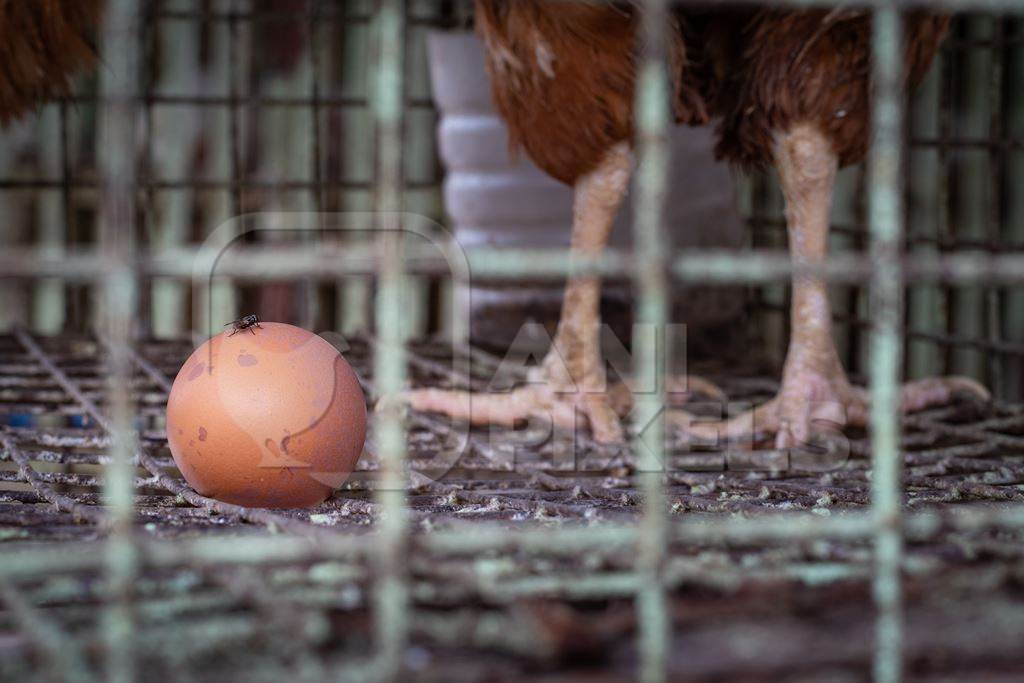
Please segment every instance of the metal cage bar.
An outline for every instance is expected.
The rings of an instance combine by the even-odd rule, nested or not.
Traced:
[[[135,679],[135,654],[132,609],[132,589],[138,562],[132,536],[134,509],[133,493],[135,440],[130,380],[133,369],[131,358],[132,324],[138,309],[137,285],[131,259],[134,245],[135,202],[136,116],[135,108],[138,72],[139,7],[130,0],[109,2],[103,40],[103,56],[107,66],[101,78],[102,107],[99,145],[101,174],[104,185],[101,219],[101,243],[108,269],[104,282],[101,316],[97,329],[103,330],[110,349],[109,359],[108,404],[111,433],[110,461],[106,467],[104,494],[110,517],[110,534],[107,544],[106,578],[109,596],[103,623],[107,654],[105,679],[117,683],[127,683]]]
[[[901,592],[900,582],[902,547],[900,474],[902,465],[899,443],[900,380],[902,303],[903,283],[899,255],[902,242],[904,217],[900,187],[902,122],[901,78],[902,24],[900,12],[892,6],[875,9],[873,24],[873,60],[874,96],[872,115],[874,135],[869,156],[870,172],[869,202],[871,237],[870,251],[875,265],[871,280],[871,315],[875,322],[870,351],[870,371],[872,446],[872,506],[876,521],[874,595],[878,613],[876,629],[874,677],[880,683],[895,683],[901,679],[902,635]]]
[[[637,258],[635,278],[639,294],[637,323],[634,334],[638,374],[655,380],[654,392],[640,392],[636,400],[636,420],[640,428],[634,447],[640,456],[638,468],[642,473],[644,508],[639,528],[638,572],[642,576],[637,600],[640,665],[640,679],[647,683],[655,683],[666,680],[668,649],[671,633],[663,576],[667,539],[667,508],[663,485],[665,454],[663,413],[667,364],[662,356],[667,353],[665,335],[668,311],[666,239],[664,221],[670,149],[668,142],[670,90],[666,64],[666,43],[667,3],[663,0],[648,0],[644,3],[640,35],[642,59],[638,69],[636,100],[636,142],[639,170],[634,226]],[[643,330],[645,339],[637,337],[637,330]]]
[[[678,282],[706,282],[726,284],[768,284],[786,282],[794,275],[822,276],[834,284],[858,284],[870,277],[873,265],[871,254],[837,253],[821,264],[794,264],[785,251],[764,249],[742,255],[720,250],[694,248],[668,259],[670,276]],[[217,275],[252,280],[308,276],[321,279],[374,274],[379,266],[379,252],[371,245],[355,243],[336,256],[306,246],[281,244],[271,250],[257,246],[247,249],[243,256],[229,251],[218,263]],[[636,255],[610,247],[599,256],[576,255],[561,247],[545,249],[474,247],[463,250],[473,274],[490,277],[521,277],[562,279],[567,276],[600,275],[606,277],[624,277],[636,274]],[[1024,284],[1024,253],[994,254],[976,252],[959,254],[920,253],[899,258],[905,282],[938,282],[952,280],[962,284],[987,283],[1014,285]],[[105,262],[99,250],[86,250],[59,258],[41,249],[10,248],[0,255],[0,278],[37,278],[60,277],[69,282],[99,282],[106,276]],[[194,262],[201,253],[199,249],[174,249],[163,252],[136,255],[132,263],[141,276],[191,278]],[[439,276],[450,272],[448,261],[437,256],[437,250],[408,245],[402,252],[405,272]]]
[[[148,567],[173,567],[193,562],[200,565],[278,563],[368,556],[378,549],[378,536],[333,534],[327,529],[310,525],[292,525],[307,527],[269,539],[253,534],[239,537],[229,544],[216,537],[174,540],[140,539]],[[638,527],[630,523],[607,523],[599,526],[561,529],[525,529],[512,531],[488,524],[417,535],[410,539],[411,548],[451,555],[471,555],[484,552],[517,550],[556,556],[636,547]],[[699,522],[673,521],[666,534],[670,543],[734,542],[739,543],[827,540],[871,540],[877,527],[874,513],[859,512],[831,518],[801,513],[778,513],[755,519],[704,519]],[[103,567],[106,551],[95,544],[74,542],[60,547],[40,547],[9,554],[0,566],[0,577],[11,579],[28,578],[60,567],[60,572],[70,573]],[[1024,505],[1010,504],[949,514],[918,512],[905,515],[903,527],[907,538],[924,539],[945,529],[962,532],[984,529],[1024,529]],[[288,518],[269,515],[265,525],[274,526]]]
[[[376,243],[380,258],[375,310],[379,342],[374,354],[376,389],[384,397],[397,395],[403,389],[406,365],[403,334],[403,241],[401,216],[403,171],[402,154],[404,74],[405,0],[379,0],[377,7],[376,86],[374,110],[377,140],[377,182],[375,204],[378,232]],[[379,552],[375,555],[378,577],[374,597],[378,672],[384,679],[391,679],[399,673],[408,632],[408,589],[405,574],[408,529],[405,494],[405,429],[397,406],[380,412],[375,428],[380,466],[378,486],[375,497],[382,510]]]

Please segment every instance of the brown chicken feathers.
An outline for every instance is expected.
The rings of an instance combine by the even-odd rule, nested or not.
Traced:
[[[95,62],[94,35],[102,7],[102,0],[0,0],[0,124],[6,124],[47,100],[68,93],[71,76]]]
[[[676,7],[669,33],[671,75],[674,87],[674,109],[677,122],[695,124],[718,120],[718,156],[746,166],[770,165],[775,131],[786,130],[793,121],[813,121],[830,137],[841,164],[857,162],[866,152],[869,103],[870,14],[854,10],[784,11],[754,8],[715,10]],[[606,4],[520,0],[476,0],[477,27],[485,43],[495,102],[508,124],[513,143],[522,147],[543,170],[568,184],[595,165],[611,144],[631,138],[638,14],[631,3]],[[922,78],[947,31],[948,17],[913,11],[906,16],[906,74],[912,85]]]

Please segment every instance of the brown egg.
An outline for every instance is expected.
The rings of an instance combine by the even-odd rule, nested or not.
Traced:
[[[168,400],[166,426],[169,445],[176,464],[190,485],[200,494],[229,503],[254,507],[308,507],[324,501],[351,473],[361,453],[366,433],[365,399],[353,370],[334,347],[317,335],[297,327],[281,323],[263,322],[260,328],[221,333],[200,346],[184,364],[176,377]]]

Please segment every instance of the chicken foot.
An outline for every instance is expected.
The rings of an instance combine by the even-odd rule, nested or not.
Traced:
[[[776,449],[789,448],[810,443],[815,430],[823,422],[838,426],[865,426],[869,418],[869,395],[865,389],[851,385],[839,359],[831,329],[831,310],[825,280],[818,275],[799,273],[794,275],[791,315],[792,336],[783,371],[781,388],[776,396],[765,404],[721,422],[703,423],[684,413],[673,412],[669,420],[687,436],[714,441],[734,441],[766,434],[775,434]],[[795,264],[810,265],[823,263],[827,256],[829,219],[834,182],[838,164],[828,139],[813,126],[798,125],[776,137],[775,160],[786,202],[786,215],[791,255]],[[987,400],[990,396],[984,387],[970,378],[951,376],[914,381],[902,386],[901,412],[910,412],[950,402],[957,393],[969,393]]]
[[[437,389],[418,389],[407,392],[404,397],[409,406],[416,410],[440,413],[475,424],[495,424],[509,426],[532,418],[549,419],[554,426],[570,429],[575,428],[577,412],[585,416],[595,439],[600,442],[620,442],[624,440],[623,428],[606,389],[606,377],[599,346],[599,322],[600,278],[590,275],[570,278],[567,282],[560,320],[552,347],[540,365],[531,371],[528,383],[509,392],[495,393],[478,393]],[[592,257],[600,254],[607,243],[614,218],[627,189],[633,166],[633,157],[628,145],[624,141],[610,149],[598,167],[578,180],[574,188],[574,208],[571,253]]]
[[[560,321],[551,348],[541,363],[530,371],[527,383],[509,392],[483,393],[437,389],[417,389],[406,392],[404,399],[415,410],[445,414],[474,424],[494,424],[512,427],[521,422],[534,419],[547,420],[556,428],[575,430],[577,414],[585,417],[595,440],[602,443],[622,443],[625,438],[621,420],[632,409],[632,392],[626,382],[607,387],[606,371],[600,348],[600,278],[590,275],[570,278],[567,283]],[[599,255],[607,243],[615,215],[626,192],[633,165],[632,153],[626,143],[620,143],[610,149],[598,167],[578,180],[574,189],[574,213],[571,253],[591,257]],[[711,396],[722,396],[716,386],[698,378],[670,378],[668,389],[677,396],[694,389]]]

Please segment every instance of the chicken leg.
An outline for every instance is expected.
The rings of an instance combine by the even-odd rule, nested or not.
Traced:
[[[412,409],[441,413],[476,424],[497,424],[511,426],[518,421],[532,418],[549,419],[554,426],[573,430],[577,412],[586,417],[596,441],[607,443],[624,441],[622,425],[607,392],[605,370],[600,351],[599,334],[600,278],[593,276],[571,277],[567,283],[560,319],[552,346],[542,362],[531,374],[529,383],[510,392],[489,394],[433,389],[418,389],[407,392],[405,399]],[[627,143],[621,142],[611,148],[596,168],[578,179],[574,186],[574,204],[571,249],[573,253],[591,257],[599,255],[607,243],[615,216],[627,189],[633,166],[633,156]]]
[[[810,443],[815,423],[822,421],[842,426],[866,426],[869,413],[869,396],[865,389],[851,385],[841,364],[831,330],[831,312],[825,280],[817,275],[795,274],[792,282],[791,339],[783,371],[781,388],[774,398],[753,410],[719,423],[694,423],[687,415],[673,420],[689,434],[704,439],[736,440],[758,434],[775,434],[776,449],[788,448]],[[829,220],[833,189],[838,163],[829,140],[813,125],[795,125],[787,132],[776,135],[774,159],[786,201],[786,217],[792,260],[797,264],[822,264],[827,257]],[[902,387],[901,411],[909,412],[949,402],[955,393],[966,392],[988,399],[988,392],[976,381],[963,377],[942,377],[909,382]]]

